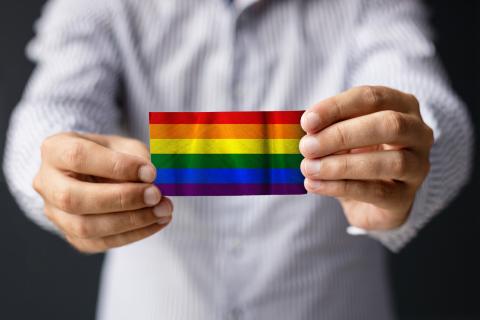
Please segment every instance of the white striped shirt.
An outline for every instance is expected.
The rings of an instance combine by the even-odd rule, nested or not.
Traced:
[[[23,98],[14,112],[9,129],[4,168],[12,192],[25,213],[41,225],[53,229],[43,214],[41,198],[32,189],[31,182],[40,164],[39,147],[44,138],[57,132],[75,130],[103,133],[124,133],[148,142],[148,111],[209,111],[301,109],[355,85],[380,84],[415,94],[420,101],[422,116],[435,131],[435,142],[431,155],[432,170],[418,193],[411,213],[406,223],[396,230],[370,233],[370,237],[355,237],[344,232],[348,224],[336,199],[318,196],[181,197],[173,199],[175,207],[174,220],[167,229],[146,240],[108,252],[104,266],[98,315],[101,320],[146,319],[391,319],[392,311],[382,243],[394,251],[399,249],[458,193],[469,173],[472,138],[470,123],[464,107],[448,86],[437,62],[423,7],[415,0],[284,0],[242,1],[233,6],[224,0],[56,0],[49,3],[37,27],[37,36],[28,48],[28,55],[37,65]]]

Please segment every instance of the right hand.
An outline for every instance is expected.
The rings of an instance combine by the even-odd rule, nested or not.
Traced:
[[[124,137],[73,133],[60,133],[46,139],[42,144],[41,153],[42,160],[41,167],[33,183],[34,189],[42,196],[45,206],[45,214],[63,233],[68,241],[78,250],[87,253],[98,253],[143,239],[163,229],[172,219],[173,204],[170,200],[162,197],[159,190],[151,183],[155,180],[156,171],[150,161],[147,147],[140,141]]]

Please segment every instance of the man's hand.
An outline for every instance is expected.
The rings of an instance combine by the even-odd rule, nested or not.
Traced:
[[[338,198],[351,225],[369,230],[388,230],[399,226],[407,219],[417,191],[429,171],[429,155],[433,142],[433,132],[422,120],[417,99],[412,95],[384,87],[365,86],[354,88],[316,104],[307,110],[302,117],[301,124],[307,135],[300,141],[300,149],[305,158],[300,166],[305,178],[305,186],[309,192]]]
[[[150,236],[163,228],[171,221],[172,203],[166,198],[162,198],[158,189],[151,184],[155,178],[156,172],[149,160],[149,153],[145,145],[139,141],[117,136],[106,136],[90,134],[62,133],[50,137],[45,140],[41,148],[42,160],[41,167],[33,183],[34,188],[44,199],[46,216],[64,233],[67,240],[80,251],[90,253],[102,252],[110,248],[122,246]]]

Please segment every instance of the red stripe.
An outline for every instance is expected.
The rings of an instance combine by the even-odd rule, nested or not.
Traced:
[[[229,112],[149,112],[150,124],[235,124],[300,124],[300,119],[304,111],[251,111]]]

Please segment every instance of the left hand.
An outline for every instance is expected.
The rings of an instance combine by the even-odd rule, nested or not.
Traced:
[[[396,228],[406,221],[413,203],[416,192],[429,172],[429,155],[433,142],[433,131],[422,120],[417,99],[413,96],[390,88],[373,86],[363,86],[354,88],[318,103],[306,110],[300,123],[307,134],[300,142],[300,150],[305,158],[300,166],[305,178],[305,187],[309,192],[338,198],[351,225],[368,230],[386,230]]]

